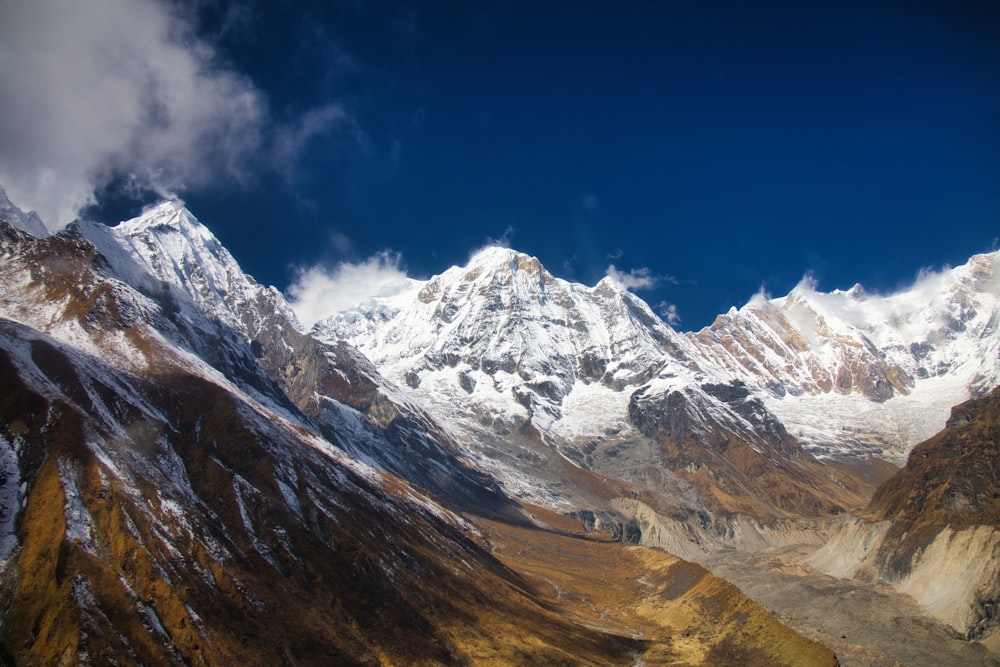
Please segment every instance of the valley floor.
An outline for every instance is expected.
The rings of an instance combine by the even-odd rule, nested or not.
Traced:
[[[704,565],[716,575],[734,584],[751,598],[772,612],[783,622],[803,636],[818,641],[834,650],[842,667],[927,667],[1000,666],[1000,647],[959,640],[950,628],[926,616],[912,598],[887,586],[834,578],[805,567],[800,561],[808,552],[797,548],[769,549],[754,554],[736,553],[719,556]]]

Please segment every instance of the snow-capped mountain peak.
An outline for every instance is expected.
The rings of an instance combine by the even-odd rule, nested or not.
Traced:
[[[263,295],[272,307],[293,323],[298,322],[278,290],[263,287],[247,274],[213,233],[204,225],[178,200],[163,202],[146,210],[139,216],[111,227],[93,223],[80,223],[81,233],[93,243],[109,261],[117,274],[153,293],[171,292],[181,311],[189,303],[218,322],[232,328],[248,340],[252,338],[253,318],[249,304]]]
[[[514,262],[515,263],[521,260],[533,260],[537,263],[537,259],[506,246],[496,245],[488,245],[473,253],[466,265],[466,269],[476,266],[500,266],[506,263]]]
[[[476,253],[464,267],[454,267],[424,282],[415,282],[411,290],[364,305],[358,312],[337,315],[319,324],[316,330],[323,339],[345,339],[355,344],[378,363],[394,369],[401,380],[434,368],[466,364],[470,372],[511,374],[530,381],[544,377],[559,384],[558,394],[565,396],[577,378],[610,380],[648,372],[653,359],[660,359],[665,341],[676,335],[636,298],[603,284],[593,288],[553,277],[536,258],[507,248],[490,247]]]
[[[522,440],[524,447],[537,447],[541,439],[559,450],[562,438],[591,433],[595,420],[604,422],[600,428],[624,427],[629,387],[635,388],[658,372],[668,350],[678,350],[683,342],[679,335],[657,318],[645,303],[607,280],[594,287],[566,281],[551,275],[536,258],[507,248],[491,247],[474,254],[465,266],[451,268],[396,295],[373,300],[356,309],[319,322],[313,334],[326,341],[346,340],[367,355],[384,375],[397,383],[411,400],[443,416],[470,441],[485,447],[500,433]],[[494,458],[498,450],[477,455],[491,473],[538,501],[554,502],[547,491],[521,488],[525,477],[515,464]],[[553,456],[553,450],[542,449],[538,456]]]
[[[178,201],[167,201],[146,211],[139,217],[122,222],[113,230],[116,237],[127,243],[136,258],[141,258],[154,270],[158,278],[174,286],[185,289],[194,296],[207,290],[222,295],[228,294],[234,286],[233,281],[245,282],[244,275],[235,260],[208,228],[203,225]]]

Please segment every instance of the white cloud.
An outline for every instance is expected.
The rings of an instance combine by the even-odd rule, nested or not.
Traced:
[[[52,229],[73,220],[80,207],[92,201],[95,187],[102,184],[115,172],[135,175],[163,193],[224,178],[242,179],[244,160],[259,148],[267,103],[249,80],[217,64],[214,49],[193,36],[190,27],[155,0],[34,0],[4,3],[4,20],[0,26],[0,91],[5,103],[0,128],[0,180],[18,205],[35,209]]]
[[[286,291],[291,307],[302,325],[310,327],[317,322],[336,313],[355,307],[374,297],[391,295],[413,284],[401,267],[401,258],[399,254],[388,251],[384,251],[358,264],[343,263],[332,269],[316,266],[301,271],[296,280]]]
[[[224,65],[216,47],[195,35],[195,26],[178,7],[159,0],[0,0],[0,99],[4,99],[0,123],[0,182],[17,205],[37,210],[50,229],[57,229],[75,218],[80,208],[94,201],[94,192],[115,176],[126,177],[161,194],[228,183],[248,183],[255,165],[265,164],[280,171],[290,169],[306,143],[344,116],[337,104],[324,105],[289,122],[286,128],[272,129],[266,96],[245,76]]]
[[[632,269],[627,272],[617,270],[615,266],[611,263],[606,270],[607,277],[619,283],[627,289],[632,290],[651,289],[662,279],[654,275],[650,269],[645,267]]]
[[[656,309],[657,313],[661,316],[666,323],[672,326],[677,326],[682,321],[676,305],[665,301],[662,301],[657,304]]]

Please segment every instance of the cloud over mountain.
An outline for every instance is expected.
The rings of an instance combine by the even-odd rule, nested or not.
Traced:
[[[6,3],[0,30],[0,93],[5,101],[0,124],[0,178],[14,201],[38,212],[49,228],[56,229],[73,220],[81,207],[94,202],[94,192],[118,176],[163,195],[177,191],[248,182],[261,165],[284,174],[294,173],[295,161],[308,142],[347,116],[336,103],[320,104],[279,125],[272,122],[267,96],[246,76],[225,63],[217,47],[199,35],[193,19],[156,0],[97,0],[83,4],[61,0],[39,0],[28,3]]]
[[[6,104],[0,127],[0,177],[15,200],[38,211],[52,229],[72,221],[80,207],[92,201],[94,189],[115,174],[133,175],[147,185],[163,192],[242,176],[242,163],[258,149],[267,112],[265,99],[250,80],[219,63],[213,46],[195,37],[191,25],[154,0],[100,0],[86,3],[42,0],[7,5],[0,35],[4,57],[0,58],[0,88]]]
[[[318,321],[336,313],[358,305],[373,297],[386,296],[402,287],[409,286],[410,281],[401,267],[401,259],[399,255],[386,250],[359,263],[342,263],[331,270],[320,266],[313,266],[300,272],[296,280],[286,291],[291,306],[301,324],[309,328]]]
[[[606,273],[608,277],[621,284],[626,288],[630,290],[643,289],[649,289],[655,286],[659,282],[660,278],[654,275],[650,269],[646,267],[636,268],[626,271],[619,270],[612,264],[608,266]]]

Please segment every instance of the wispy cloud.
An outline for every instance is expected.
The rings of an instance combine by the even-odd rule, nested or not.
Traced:
[[[285,292],[291,306],[301,324],[308,328],[317,322],[336,313],[351,309],[375,297],[390,295],[411,285],[412,281],[407,277],[399,254],[385,250],[359,263],[342,263],[332,268],[316,266],[301,270],[296,280]]]
[[[562,269],[566,276],[571,276],[575,275],[576,271],[576,267],[575,265],[579,258],[576,253],[567,259],[563,260],[562,265]]]
[[[605,272],[606,276],[619,283],[629,290],[646,290],[654,288],[665,283],[676,285],[680,284],[680,280],[674,276],[654,273],[652,269],[646,267],[634,268],[627,271],[620,270],[613,264],[609,264]],[[620,261],[626,253],[620,248],[616,248],[607,254],[606,258],[611,261]]]
[[[682,321],[676,305],[665,301],[661,301],[657,305],[655,309],[657,313],[661,316],[665,322],[672,326],[677,326]]]
[[[329,133],[333,127],[349,118],[341,105],[332,103],[307,111],[289,124],[277,128],[274,132],[270,153],[273,164],[279,173],[290,183],[296,180],[296,168],[299,160],[307,145],[317,137]]]
[[[93,202],[94,192],[115,177],[129,178],[161,194],[222,184],[249,182],[254,166],[271,161],[272,167],[292,164],[307,142],[343,117],[336,104],[319,107],[275,131],[265,95],[244,75],[226,66],[213,44],[198,36],[192,22],[160,0],[36,0],[4,4],[4,19],[0,23],[0,96],[4,101],[0,122],[0,182],[19,206],[36,209],[51,229],[70,222],[82,207]]]
[[[664,282],[668,282],[673,284],[677,284],[677,279],[671,276],[666,276],[654,274],[650,268],[646,267],[634,268],[627,271],[621,271],[616,268],[614,264],[610,264],[606,270],[606,276],[619,283],[629,290],[638,290],[651,289]]]

